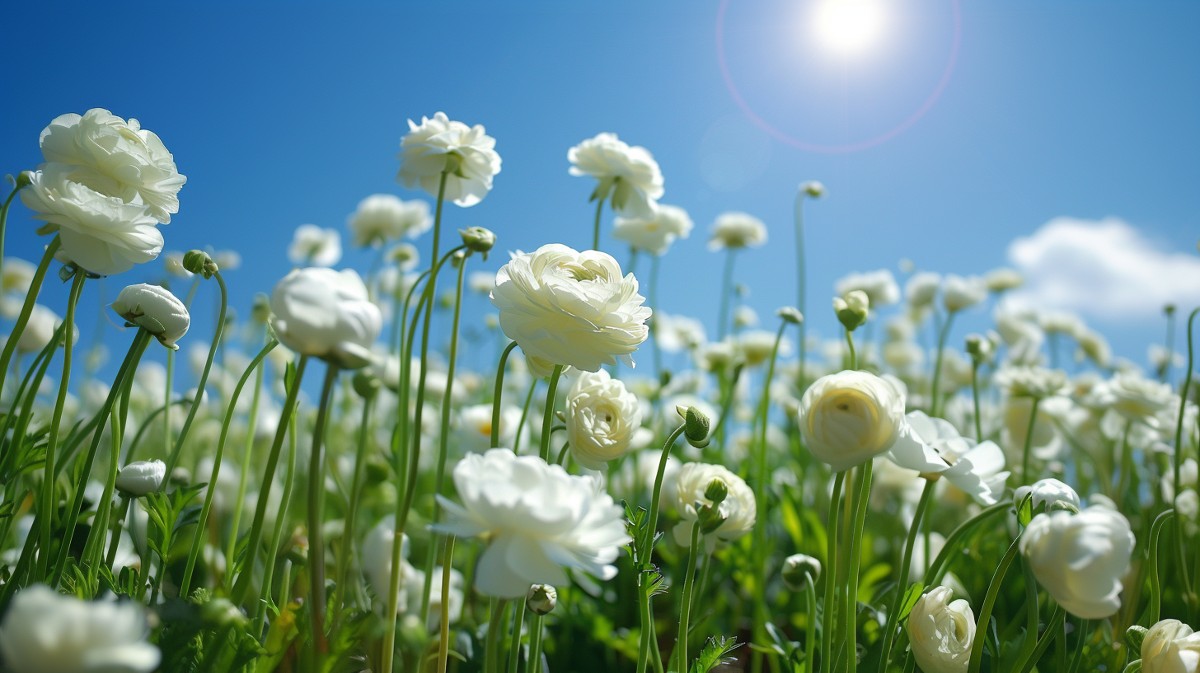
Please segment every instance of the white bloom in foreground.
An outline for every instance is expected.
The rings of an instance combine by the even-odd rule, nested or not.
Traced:
[[[131,496],[137,497],[158,491],[161,487],[166,475],[166,466],[164,462],[158,459],[149,461],[136,461],[128,464],[121,468],[116,481],[116,486],[118,490]]]
[[[614,225],[613,238],[627,242],[634,249],[648,252],[660,256],[666,253],[672,243],[678,238],[687,238],[694,226],[692,221],[685,210],[676,206],[659,204],[655,215],[647,218],[617,218]]]
[[[444,198],[460,206],[469,207],[479,203],[492,187],[493,178],[501,169],[501,158],[495,150],[495,139],[487,135],[482,125],[468,126],[461,122],[449,120],[443,112],[437,112],[433,118],[423,117],[420,126],[409,119],[409,132],[401,140],[400,167],[397,180],[408,188],[418,186],[431,196],[438,197],[443,172],[445,176]]]
[[[148,673],[158,667],[162,655],[156,647],[145,641],[148,629],[141,605],[126,601],[120,602],[104,600],[89,602],[62,595],[43,585],[37,584],[22,589],[13,599],[0,629],[0,658],[11,673]]]
[[[369,300],[367,290],[358,274],[351,270],[336,271],[324,268],[311,267],[293,270],[276,285],[271,296],[272,325],[281,343],[288,348],[301,354],[320,357],[347,368],[358,368],[368,363],[371,355],[370,348],[382,328],[382,316],[378,307]]]
[[[987,287],[983,279],[975,276],[966,277],[950,274],[945,277],[942,291],[943,304],[948,312],[954,313],[974,306],[985,300],[987,296]]]
[[[951,602],[952,591],[949,587],[939,586],[918,598],[909,616],[907,626],[913,654],[920,669],[925,673],[961,673],[967,670],[972,646],[976,633],[975,616],[968,602],[962,598]]]
[[[802,398],[798,414],[801,434],[807,447],[817,459],[828,464],[836,471],[849,469],[889,450],[896,441],[904,421],[905,402],[903,393],[887,380],[866,372],[849,370],[821,377],[810,386]]]
[[[723,249],[736,249],[761,246],[767,242],[767,227],[760,219],[743,212],[726,212],[717,217],[712,230],[708,247],[712,251]]]
[[[348,217],[347,224],[353,235],[354,244],[358,246],[375,246],[404,237],[415,238],[432,227],[432,219],[429,206],[426,202],[418,200],[404,201],[391,194],[374,194],[363,199],[358,205],[356,211]]]
[[[888,456],[900,466],[923,473],[936,473],[980,503],[987,505],[996,504],[1010,473],[1004,471],[1005,457],[999,446],[989,441],[977,444],[974,440],[962,437],[951,423],[943,419],[930,417],[920,410],[906,414],[904,427]]]
[[[505,334],[519,344],[533,370],[540,375],[548,374],[554,365],[568,365],[583,371],[597,371],[603,364],[615,364],[618,358],[632,367],[631,355],[648,337],[647,321],[652,313],[638,292],[638,283],[633,274],[623,276],[616,260],[606,253],[595,251],[578,252],[561,244],[548,244],[531,253],[518,253],[496,273],[496,285],[491,294],[491,301],[499,310],[501,327]]]
[[[603,489],[598,478],[569,475],[561,466],[550,465],[536,456],[517,456],[507,449],[492,449],[483,454],[468,455],[454,467],[453,477],[462,505],[438,496],[447,514],[445,522],[434,527],[439,531],[464,537],[486,537],[489,543],[476,568],[475,588],[486,595],[507,598],[523,597],[531,584],[545,583],[563,586],[569,581],[564,568],[576,569],[608,581],[617,573],[614,564],[621,546],[628,542],[623,511]]]
[[[590,139],[586,140],[568,150],[568,158],[572,165],[568,172],[574,176],[592,176],[600,182],[593,193],[593,198],[603,199],[611,197],[612,208],[617,212],[631,217],[652,218],[655,213],[655,201],[664,194],[663,179],[659,166],[647,149],[640,146],[630,146],[611,133],[601,133]]]
[[[688,463],[681,466],[670,482],[669,496],[681,519],[673,530],[676,542],[685,547],[690,544],[692,526],[699,517],[698,506],[714,506],[706,493],[714,481],[721,482],[728,493],[716,508],[723,522],[709,533],[702,533],[710,550],[718,540],[725,541],[735,540],[751,530],[756,523],[756,503],[755,494],[743,480],[723,466],[703,463]]]
[[[1192,628],[1178,620],[1168,619],[1160,621],[1151,627],[1144,637],[1140,653],[1143,673],[1197,673],[1200,669],[1200,634],[1194,633]]]
[[[1024,485],[1017,488],[1014,494],[1014,504],[1019,506],[1026,496],[1031,496],[1031,505],[1034,512],[1062,505],[1068,505],[1076,509],[1080,509],[1081,503],[1080,498],[1076,491],[1068,485],[1061,481],[1053,478],[1044,478],[1031,485]]]
[[[1121,605],[1122,579],[1128,570],[1135,541],[1127,519],[1116,511],[1098,507],[1090,507],[1077,514],[1062,510],[1036,515],[1026,528],[1020,542],[1020,550],[1029,562],[1037,580],[1067,612],[1085,619],[1102,619],[1115,614]]]
[[[118,197],[105,195],[70,179],[70,167],[62,164],[48,164],[32,175],[31,185],[20,192],[23,203],[37,214],[33,216],[50,224],[50,231],[58,231],[62,244],[56,256],[63,261],[71,262],[93,274],[103,276],[118,274],[156,258],[162,250],[164,240],[157,227],[158,223],[144,205],[127,203]]]
[[[565,411],[567,432],[572,455],[581,466],[594,470],[606,470],[608,461],[615,460],[626,453],[635,433],[641,427],[641,410],[637,397],[626,389],[624,383],[611,377],[606,370],[594,372],[580,372],[566,397]]]
[[[341,237],[337,230],[330,228],[322,228],[313,224],[302,224],[295,230],[292,242],[288,250],[288,258],[292,263],[313,266],[330,267],[338,263],[342,256]]]
[[[179,174],[172,156],[155,133],[141,128],[137,119],[125,120],[103,109],[96,108],[87,111],[84,115],[67,114],[57,117],[43,131],[39,139],[45,161],[69,166],[72,180],[108,196],[118,197],[126,203],[144,205],[155,220],[164,224],[169,223],[171,214],[178,213],[178,193],[187,180]]]
[[[168,290],[160,286],[142,283],[124,287],[110,307],[129,324],[141,327],[158,339],[161,344],[174,350],[178,350],[177,341],[185,335],[190,327],[190,315],[183,303]]]

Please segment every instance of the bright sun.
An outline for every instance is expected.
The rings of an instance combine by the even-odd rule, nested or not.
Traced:
[[[883,0],[818,0],[810,15],[810,25],[814,35],[824,48],[841,56],[852,56],[864,53],[879,41],[887,18]]]

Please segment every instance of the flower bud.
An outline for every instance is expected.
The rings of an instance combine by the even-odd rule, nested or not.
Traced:
[[[490,230],[483,227],[473,226],[459,231],[465,246],[471,251],[482,253],[486,261],[486,254],[494,247],[496,241],[496,235]]]
[[[992,341],[983,335],[973,333],[966,337],[966,350],[976,364],[987,362],[991,360],[995,353],[995,347]]]
[[[202,619],[207,623],[218,628],[223,627],[241,627],[246,625],[248,621],[245,614],[227,598],[217,597],[203,604],[200,611]]]
[[[14,183],[14,188],[18,190],[32,183],[34,174],[32,171],[25,170],[19,173]]]
[[[719,479],[713,479],[706,488],[705,493],[705,498],[709,500],[714,505],[718,505],[725,500],[728,495],[728,487],[725,482]]]
[[[360,370],[354,374],[352,381],[352,385],[356,393],[361,397],[365,399],[371,399],[378,393],[382,386],[382,381],[376,376],[372,374],[367,370]]]
[[[1031,514],[1035,515],[1044,511],[1062,510],[1062,509],[1078,511],[1080,507],[1080,498],[1073,488],[1061,481],[1051,478],[1047,478],[1038,481],[1031,485],[1024,485],[1017,488],[1014,494],[1014,502],[1019,508],[1026,497],[1031,497]]]
[[[207,280],[214,274],[220,270],[215,261],[206,252],[199,250],[192,250],[184,254],[183,261],[183,267],[190,273],[203,275]]]
[[[138,497],[158,491],[161,487],[166,475],[166,464],[160,460],[151,461],[139,461],[133,462],[121,468],[116,480],[116,488],[129,497]]]
[[[814,199],[822,197],[825,193],[825,187],[820,181],[808,181],[800,185],[800,190],[807,196]]]
[[[681,412],[685,423],[684,434],[689,444],[697,448],[705,448],[709,442],[710,419],[701,411],[692,405]],[[677,407],[677,412],[681,408]]]
[[[548,614],[555,609],[557,602],[557,593],[555,587],[549,584],[532,584],[529,589],[526,596],[526,606],[530,611],[539,616]]]
[[[182,302],[166,289],[159,286],[142,283],[128,286],[121,291],[110,307],[130,325],[136,325],[153,335],[165,346],[174,350],[179,350],[176,342],[186,334],[190,326],[190,315]]]
[[[865,323],[869,315],[869,299],[866,293],[860,290],[849,291],[844,297],[834,297],[832,306],[839,321],[847,331],[853,331],[858,327]]]
[[[259,293],[255,295],[251,313],[252,320],[259,324],[265,324],[269,321],[271,314],[269,302],[269,298],[263,293]]]
[[[1145,633],[1138,647],[1130,648],[1141,652],[1142,670],[1146,673],[1195,673],[1200,670],[1200,634],[1196,634],[1189,626],[1175,619],[1168,619],[1157,622]]]
[[[821,573],[821,566],[820,561],[813,557],[803,554],[793,554],[784,560],[781,576],[786,586],[793,591],[800,591],[805,589],[809,578],[815,583]]]
[[[803,314],[796,308],[788,306],[789,307],[783,307],[777,310],[777,316],[787,323],[797,325],[803,324],[804,319]]]

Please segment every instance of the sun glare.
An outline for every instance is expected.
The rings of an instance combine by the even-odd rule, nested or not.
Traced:
[[[882,0],[820,0],[813,8],[809,18],[814,37],[828,50],[842,56],[852,56],[862,54],[878,43],[886,23],[886,12]]]

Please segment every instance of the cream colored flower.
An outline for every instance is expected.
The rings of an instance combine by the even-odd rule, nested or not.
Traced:
[[[358,205],[356,211],[347,218],[347,224],[353,235],[354,244],[358,246],[378,246],[398,239],[402,237],[415,238],[432,227],[432,219],[429,206],[426,202],[419,200],[404,201],[391,194],[374,194],[363,199]]]
[[[1192,628],[1178,620],[1168,619],[1158,622],[1150,628],[1143,638],[1140,654],[1142,673],[1197,673],[1200,669],[1200,634],[1194,633]]]
[[[714,506],[707,494],[714,481],[720,482],[726,490],[725,498],[715,508],[722,522],[715,529],[703,534],[710,549],[719,541],[732,541],[744,535],[754,527],[756,520],[756,503],[755,494],[743,480],[723,466],[703,463],[686,463],[675,472],[669,486],[668,496],[681,520],[673,530],[676,541],[686,548],[690,543],[692,526],[700,516],[698,506]]]
[[[491,302],[499,309],[501,328],[508,337],[516,341],[524,352],[533,371],[544,376],[556,365],[568,365],[583,371],[595,371],[605,364],[614,364],[619,359],[632,366],[631,355],[648,336],[647,322],[652,310],[642,305],[645,298],[638,293],[638,282],[632,274],[622,276],[619,264],[608,254],[597,251],[578,252],[560,244],[548,244],[531,253],[518,253],[496,273],[496,287],[491,291]]]
[[[905,295],[910,305],[916,309],[926,308],[932,305],[937,295],[938,290],[941,284],[941,278],[938,274],[930,272],[918,272],[909,278],[905,287]]]
[[[572,455],[581,466],[594,470],[606,470],[609,462],[622,456],[628,451],[635,432],[640,428],[642,415],[637,397],[628,391],[620,380],[611,378],[607,371],[601,369],[596,372],[580,372],[566,397],[565,413],[568,438]]]
[[[397,178],[406,188],[417,186],[432,196],[437,197],[443,173],[446,175],[444,197],[459,206],[468,207],[479,203],[492,187],[493,177],[501,171],[501,158],[495,150],[495,139],[487,135],[482,125],[468,126],[461,122],[451,120],[442,112],[437,112],[433,118],[423,117],[420,125],[409,120],[409,132],[401,140],[401,166]]]
[[[121,468],[116,481],[117,489],[129,495],[137,497],[158,491],[161,487],[166,475],[166,466],[164,462],[158,459],[149,461],[136,461],[128,464]]]
[[[708,245],[709,250],[732,249],[761,246],[767,242],[767,227],[760,219],[743,212],[726,212],[716,218]]]
[[[1020,542],[1020,550],[1028,561],[1038,581],[1067,612],[1085,619],[1103,619],[1115,614],[1121,605],[1122,579],[1128,571],[1135,540],[1126,517],[1113,510],[1093,506],[1076,514],[1061,510],[1039,514],[1027,526]]]
[[[160,286],[142,283],[128,286],[121,291],[110,307],[129,324],[137,325],[156,337],[163,345],[174,350],[179,350],[176,342],[186,334],[190,326],[190,315],[184,304],[169,291]]]
[[[479,559],[475,577],[475,589],[487,595],[505,598],[523,597],[531,584],[546,583],[562,586],[568,583],[565,567],[607,580],[617,575],[614,564],[621,546],[630,541],[625,529],[624,512],[602,488],[598,478],[569,475],[561,466],[550,465],[536,456],[518,456],[508,449],[492,449],[483,454],[469,454],[454,467],[453,477],[462,505],[438,496],[447,516],[444,522],[433,527],[438,531],[465,537],[484,537],[489,545]]]
[[[492,403],[463,406],[458,412],[454,428],[454,445],[459,452],[482,452],[491,447],[492,419]],[[520,407],[505,404],[501,408],[498,439],[501,446],[511,446],[514,442],[518,425],[522,416]]]
[[[653,216],[645,218],[618,217],[614,223],[613,238],[627,242],[634,249],[648,252],[660,256],[666,253],[672,243],[677,239],[687,238],[694,226],[692,221],[685,210],[676,206],[659,204],[656,212]]]
[[[930,417],[920,410],[907,413],[900,435],[888,454],[890,458],[900,466],[922,473],[936,473],[980,503],[987,505],[995,504],[1004,490],[1009,473],[1003,470],[1005,463],[1003,451],[995,443],[988,441],[980,443],[961,436],[953,425],[943,419]]]
[[[976,633],[975,616],[968,602],[962,598],[951,602],[952,591],[948,587],[940,586],[934,588],[919,598],[909,614],[907,625],[912,651],[919,667],[925,673],[962,673],[967,670],[972,646]]]
[[[987,287],[983,279],[975,276],[966,277],[950,274],[944,278],[942,292],[943,304],[948,312],[952,313],[964,310],[980,303],[987,297]]]
[[[348,369],[365,366],[371,360],[371,347],[382,328],[382,316],[378,307],[369,300],[366,288],[358,274],[351,270],[336,271],[324,268],[312,267],[293,270],[276,285],[271,295],[272,325],[281,343],[296,352],[326,359]]]
[[[26,354],[40,352],[51,340],[63,319],[50,309],[40,304],[35,304],[24,329],[19,336],[16,347],[18,353]]]
[[[568,158],[572,165],[568,172],[574,176],[592,176],[599,182],[593,193],[593,199],[611,199],[612,209],[625,216],[649,219],[655,216],[656,200],[664,194],[663,178],[658,165],[649,151],[640,146],[630,146],[611,133],[601,133],[590,139],[585,140],[568,151]]]
[[[904,420],[905,401],[903,393],[887,380],[863,371],[843,371],[821,377],[810,386],[802,398],[799,411],[800,430],[806,446],[816,459],[829,464],[836,472],[849,469],[889,450],[898,439]]]
[[[311,266],[332,267],[340,261],[342,256],[341,237],[337,230],[330,228],[324,228],[311,224],[302,224],[295,230],[292,242],[288,251],[289,260],[294,264]]]

